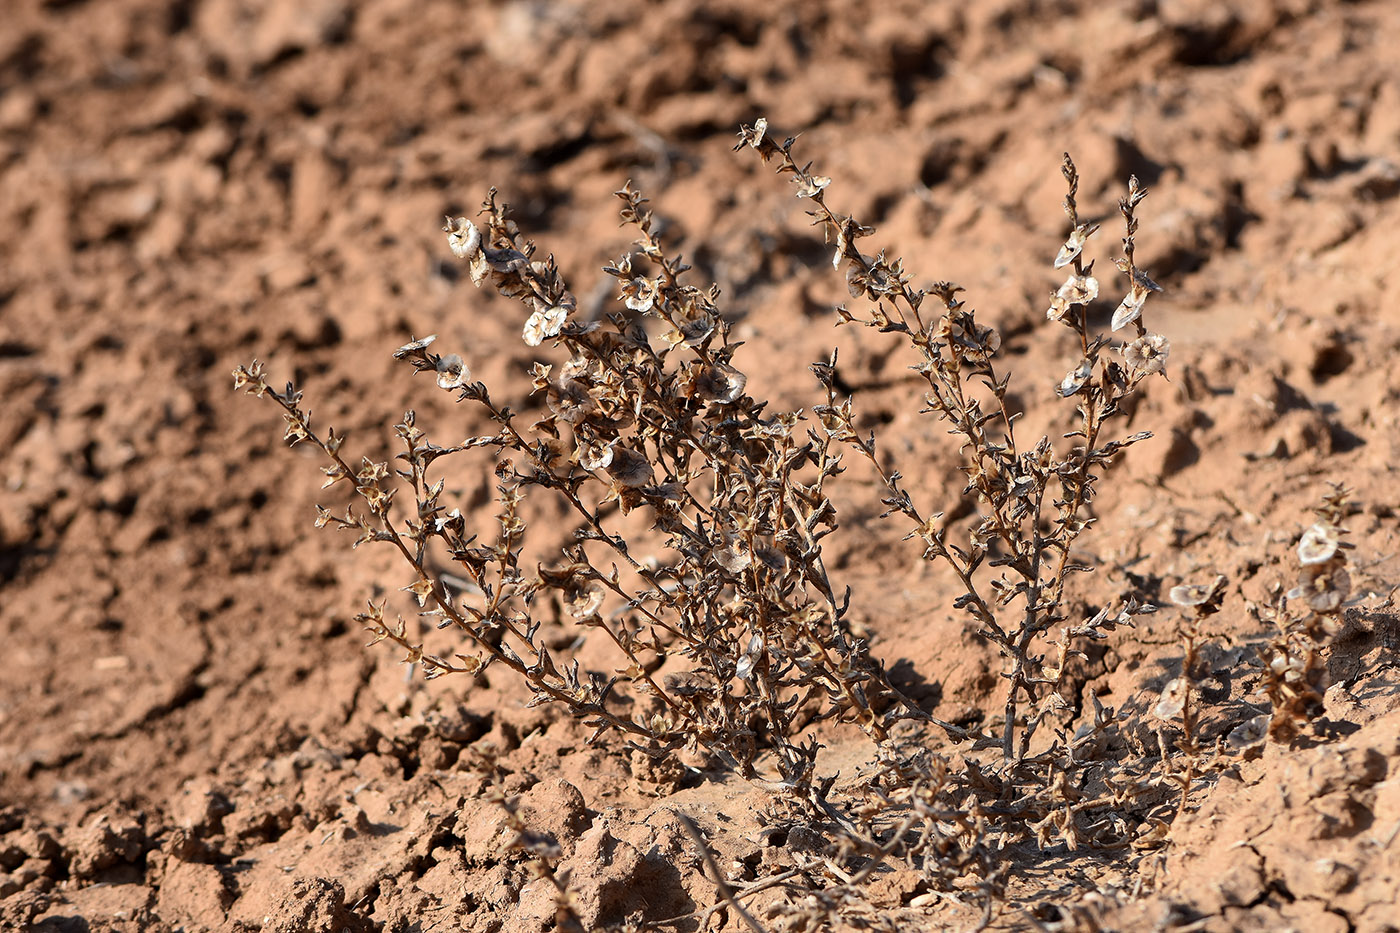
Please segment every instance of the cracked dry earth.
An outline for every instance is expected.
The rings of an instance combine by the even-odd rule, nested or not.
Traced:
[[[1129,173],[1147,185],[1138,261],[1165,287],[1153,319],[1172,342],[1170,379],[1149,386],[1130,423],[1157,436],[1129,452],[1103,485],[1076,595],[1086,610],[1128,595],[1164,604],[1169,588],[1219,571],[1229,584],[1204,651],[1204,736],[1213,741],[1256,713],[1257,649],[1269,633],[1254,610],[1294,576],[1293,549],[1330,481],[1352,487],[1353,601],[1326,656],[1325,710],[1300,739],[1237,758],[1199,783],[1162,844],[1107,852],[1008,848],[1008,890],[986,916],[973,898],[938,897],[898,864],[871,877],[866,914],[829,918],[834,927],[881,923],[904,929],[1385,931],[1400,928],[1400,670],[1396,667],[1400,346],[1400,6],[1378,0],[864,2],[449,2],[445,0],[9,0],[0,30],[0,427],[0,927],[6,930],[541,931],[555,927],[553,894],[505,844],[504,818],[469,762],[489,742],[528,826],[557,839],[581,917],[592,926],[683,917],[664,929],[738,929],[676,814],[699,822],[720,865],[749,881],[811,864],[824,839],[759,825],[767,792],[721,773],[659,785],[551,708],[523,709],[524,692],[505,677],[425,683],[350,621],[359,606],[408,582],[387,556],[314,531],[315,461],[281,445],[275,417],[229,392],[229,371],[254,356],[305,387],[317,413],[370,451],[390,450],[390,425],[409,407],[448,437],[473,428],[442,394],[403,377],[389,353],[412,335],[439,333],[514,407],[533,406],[515,306],[470,288],[437,232],[443,213],[469,213],[491,184],[594,309],[615,301],[595,270],[628,248],[609,195],[629,178],[650,195],[671,241],[723,295],[754,395],[791,409],[814,403],[808,364],[840,345],[842,372],[920,498],[957,517],[958,452],[919,408],[919,387],[879,337],[829,326],[845,290],[786,183],[731,145],[738,125],[765,114],[833,179],[827,200],[871,224],[920,280],[952,278],[1004,337],[1017,396],[1033,423],[1057,424],[1052,392],[1075,348],[1043,319],[1062,230],[1060,152],[1072,150],[1086,180],[1080,204],[1106,221]],[[926,710],[951,722],[978,723],[999,703],[998,660],[951,609],[955,584],[918,560],[855,470],[838,501],[843,528],[825,543],[876,654]],[[1076,705],[1093,693],[1125,714],[1124,743],[1154,755],[1144,718],[1182,659],[1166,612],[1113,636],[1076,674]],[[871,749],[836,727],[823,732],[822,772],[852,775]],[[776,930],[802,890],[782,884],[752,896],[753,915]],[[459,478],[463,512],[490,520],[489,476]]]

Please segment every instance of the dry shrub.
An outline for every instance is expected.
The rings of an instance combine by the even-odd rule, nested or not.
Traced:
[[[922,888],[991,905],[1006,881],[1006,848],[1027,843],[1107,850],[1160,846],[1188,799],[1193,778],[1223,759],[1195,740],[1192,683],[1199,626],[1219,595],[1219,582],[1172,594],[1193,613],[1182,629],[1184,668],[1154,708],[1159,720],[1182,723],[1182,737],[1146,761],[1113,740],[1119,717],[1090,693],[1087,711],[1070,709],[1062,686],[1070,657],[1156,607],[1128,599],[1085,618],[1070,617],[1072,575],[1092,571],[1072,557],[1105,469],[1126,448],[1152,435],[1119,431],[1126,402],[1147,379],[1164,375],[1170,343],[1147,327],[1148,298],[1160,289],[1134,261],[1138,210],[1146,192],[1133,177],[1118,205],[1124,227],[1110,334],[1091,330],[1089,309],[1106,292],[1085,252],[1100,227],[1078,216],[1078,171],[1065,155],[1067,236],[1052,265],[1065,279],[1050,296],[1046,319],[1075,333],[1079,352],[1055,391],[1076,413],[1076,429],[1059,439],[1018,436],[1000,335],[978,319],[949,281],[916,288],[901,259],[859,248],[874,230],[827,206],[829,180],[793,159],[793,138],[778,143],[761,120],[742,129],[740,143],[791,177],[862,311],[839,309],[839,323],[873,327],[901,345],[925,386],[918,403],[957,439],[975,518],[957,524],[919,505],[877,451],[877,437],[856,430],[855,399],[840,389],[833,360],[812,365],[819,393],[810,413],[774,410],[749,394],[717,288],[692,284],[658,237],[644,198],[629,185],[618,192],[622,219],[638,232],[637,250],[608,266],[622,307],[586,320],[551,256],[543,259],[490,191],[478,219],[449,218],[444,232],[475,283],[521,302],[522,339],[553,360],[534,364],[530,376],[549,413],[531,423],[495,400],[459,354],[438,354],[433,336],[410,342],[393,355],[490,419],[494,430],[446,447],[431,442],[411,410],[395,428],[403,447],[396,464],[350,459],[335,431],[317,433],[294,386],[276,392],[258,361],[235,371],[236,385],[283,408],[287,441],[315,443],[328,459],[326,486],[351,486],[359,501],[340,516],[321,508],[316,522],[398,550],[422,616],[465,637],[461,654],[433,655],[380,603],[359,616],[377,640],[394,642],[430,678],[507,668],[530,689],[533,704],[556,703],[593,730],[590,739],[628,750],[638,773],[658,781],[678,772],[677,756],[743,775],[775,792],[763,819],[822,838],[826,848],[795,854],[789,926],[875,916],[862,899],[863,882],[895,860],[921,875]],[[917,553],[953,573],[963,591],[952,605],[1003,658],[1004,704],[977,730],[935,720],[899,693],[848,623],[851,596],[828,573],[821,542],[837,528],[830,490],[848,451],[866,459],[880,477],[887,514],[905,522]],[[1286,739],[1317,703],[1317,648],[1345,594],[1339,494],[1303,543],[1305,618],[1291,621],[1279,606],[1279,635],[1266,651],[1262,691],[1272,708],[1258,733]],[[838,796],[816,773],[816,725],[833,720],[858,724],[875,746],[868,769]],[[549,565],[525,566],[525,495],[554,495],[578,518],[574,537]],[[482,470],[472,457],[489,459],[499,506],[496,525],[479,527],[444,497],[444,469]],[[562,606],[574,625],[599,632],[615,649],[617,665],[601,673],[547,647],[548,605]],[[615,519],[640,509],[664,547],[662,560],[640,560]],[[728,899],[770,885],[763,878]]]

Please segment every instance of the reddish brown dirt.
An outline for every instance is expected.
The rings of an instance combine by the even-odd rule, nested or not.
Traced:
[[[953,278],[1006,337],[1018,396],[1035,428],[1067,424],[1049,389],[1072,362],[1069,335],[1043,322],[1061,224],[1059,154],[1072,150],[1086,179],[1082,204],[1107,222],[1127,174],[1148,185],[1139,259],[1166,288],[1153,321],[1172,340],[1171,381],[1151,384],[1130,425],[1157,433],[1110,475],[1085,549],[1100,571],[1081,583],[1083,606],[1224,572],[1231,585],[1207,651],[1221,711],[1240,699],[1264,625],[1248,609],[1292,576],[1291,549],[1330,480],[1353,486],[1356,602],[1328,661],[1332,681],[1321,733],[1236,766],[1200,788],[1162,849],[1028,855],[991,922],[1005,928],[1389,930],[1400,927],[1400,678],[1394,608],[1400,449],[1400,84],[1391,41],[1400,31],[1396,4],[1321,0],[666,3],[195,0],[13,1],[0,28],[0,528],[0,928],[46,930],[546,930],[554,923],[552,894],[501,843],[502,817],[467,764],[469,748],[493,742],[528,823],[559,838],[581,915],[592,924],[687,915],[718,900],[675,811],[710,829],[721,861],[768,872],[803,844],[753,835],[763,791],[721,778],[675,792],[633,777],[627,758],[548,710],[525,710],[509,681],[424,683],[349,622],[364,600],[408,583],[387,556],[314,531],[315,460],[283,447],[272,411],[230,393],[230,370],[256,355],[305,387],[313,410],[368,451],[388,451],[391,424],[408,406],[446,437],[461,436],[464,414],[389,359],[408,336],[436,332],[512,405],[530,406],[516,306],[470,288],[437,233],[443,213],[468,212],[493,184],[588,302],[611,303],[595,269],[627,248],[609,194],[630,177],[651,196],[677,248],[724,291],[754,395],[796,408],[816,399],[806,364],[841,346],[843,372],[922,502],[953,508],[957,458],[941,428],[916,413],[919,389],[879,337],[828,326],[844,289],[785,182],[731,145],[738,125],[764,113],[833,179],[828,201],[872,224],[921,280]],[[948,607],[957,590],[879,521],[875,487],[853,469],[829,552],[881,657],[943,718],[974,719],[996,700],[996,661]],[[1148,707],[1181,656],[1166,612],[1096,656],[1084,684],[1128,710]],[[977,910],[918,896],[894,874],[871,898],[901,928],[976,927]],[[853,735],[829,733],[828,771],[869,753]],[[460,479],[466,506],[489,509],[487,476]]]

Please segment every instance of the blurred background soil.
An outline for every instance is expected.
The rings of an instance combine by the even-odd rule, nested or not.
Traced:
[[[1084,614],[1128,593],[1165,604],[1169,587],[1224,573],[1231,583],[1208,653],[1223,716],[1247,691],[1253,649],[1270,630],[1253,609],[1294,575],[1293,547],[1330,481],[1354,487],[1355,605],[1328,662],[1333,682],[1321,733],[1238,766],[1201,789],[1163,848],[1112,853],[1027,852],[991,922],[1004,929],[1396,930],[1400,855],[1400,679],[1395,668],[1400,421],[1400,63],[1400,4],[1312,0],[891,2],[449,2],[445,0],[8,0],[0,29],[0,928],[50,930],[546,930],[554,925],[552,893],[501,845],[502,818],[468,764],[473,746],[494,745],[529,823],[558,836],[583,916],[595,923],[686,915],[718,900],[674,812],[688,812],[710,831],[721,863],[765,872],[801,842],[760,835],[750,821],[764,794],[731,779],[678,789],[634,778],[628,759],[547,709],[526,710],[507,679],[426,684],[350,621],[362,605],[411,581],[391,558],[312,528],[315,502],[341,509],[345,492],[319,493],[315,457],[283,446],[273,410],[231,393],[231,369],[255,356],[303,387],[319,424],[349,431],[351,452],[384,457],[405,408],[443,444],[481,423],[389,357],[397,345],[433,332],[509,405],[530,412],[528,363],[517,306],[472,288],[438,232],[443,214],[471,213],[493,184],[595,315],[617,299],[599,268],[628,249],[611,194],[630,178],[647,193],[696,282],[720,284],[753,395],[792,409],[818,401],[807,365],[840,347],[840,373],[920,502],[958,517],[958,451],[919,407],[918,385],[881,336],[830,326],[846,290],[786,181],[733,145],[738,125],[763,114],[832,180],[827,202],[880,229],[872,243],[904,256],[917,284],[952,278],[1005,338],[1017,396],[1035,430],[1065,431],[1071,414],[1050,390],[1077,360],[1071,333],[1043,320],[1064,227],[1060,154],[1069,149],[1082,171],[1081,210],[1104,221],[1103,251],[1120,236],[1114,205],[1130,173],[1148,186],[1137,259],[1167,291],[1151,301],[1153,328],[1171,337],[1170,381],[1153,380],[1128,423],[1157,437],[1133,449],[1105,482],[1076,595]],[[854,467],[838,494],[843,526],[826,547],[877,653],[924,707],[951,721],[978,722],[1001,689],[995,658],[950,608],[957,591],[886,523],[871,479]],[[1077,683],[1125,710],[1150,706],[1182,655],[1167,611],[1091,653]],[[875,897],[895,926],[976,928],[981,912],[892,880]],[[490,520],[492,476],[453,476],[464,513]],[[830,771],[870,753],[857,737],[824,733]]]

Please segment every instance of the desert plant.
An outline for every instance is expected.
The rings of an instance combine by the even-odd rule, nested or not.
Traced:
[[[1170,342],[1145,328],[1142,311],[1150,293],[1161,289],[1135,264],[1136,210],[1146,194],[1134,176],[1119,206],[1126,228],[1117,268],[1126,278],[1126,294],[1113,313],[1112,331],[1132,325],[1136,336],[1116,349],[1122,363],[1112,357],[1108,336],[1091,334],[1088,306],[1098,298],[1100,285],[1082,251],[1100,225],[1080,221],[1077,202],[1079,174],[1067,153],[1061,167],[1069,189],[1062,203],[1072,229],[1053,262],[1056,269],[1071,267],[1065,282],[1051,295],[1047,318],[1070,327],[1078,335],[1082,356],[1060,383],[1057,394],[1076,403],[1079,420],[1068,450],[1058,452],[1048,436],[1027,445],[1017,441],[1014,423],[1022,413],[1008,410],[1009,375],[999,369],[1000,336],[956,296],[962,290],[948,281],[915,290],[902,259],[861,253],[856,242],[874,230],[828,208],[824,197],[831,180],[797,164],[791,154],[794,139],[775,144],[762,120],[740,135],[766,161],[779,158],[778,172],[789,174],[835,251],[833,265],[845,268],[850,293],[871,302],[867,318],[839,308],[842,323],[857,323],[899,336],[915,354],[915,370],[927,384],[924,410],[949,423],[950,432],[960,439],[968,482],[963,494],[973,496],[979,511],[963,544],[953,543],[942,515],[925,513],[877,458],[875,437],[861,437],[854,427],[849,399],[837,401],[831,366],[815,367],[829,402],[817,409],[828,434],[858,450],[875,467],[888,492],[885,505],[908,518],[926,559],[950,566],[965,591],[954,604],[1002,654],[1008,666],[1001,746],[1008,762],[1025,757],[1040,717],[1017,721],[1023,703],[1033,705],[1058,683],[1068,642],[1062,642],[1060,663],[1047,669],[1036,641],[1067,619],[1065,594],[1069,574],[1093,569],[1072,559],[1073,544],[1093,521],[1085,515],[1103,471],[1120,451],[1152,436],[1148,431],[1105,440],[1105,429],[1145,378],[1164,372]],[[1068,638],[1099,637],[1149,608],[1130,603],[1116,613],[1105,612],[1065,631]],[[984,581],[976,574],[983,565],[1006,569]]]
[[[775,749],[779,782],[797,787],[809,782],[817,745],[798,738],[804,727],[823,718],[851,719],[880,740],[893,719],[918,711],[896,699],[885,677],[843,623],[848,607],[828,579],[818,542],[835,526],[824,484],[841,470],[831,434],[805,428],[799,413],[765,414],[766,405],[749,397],[714,290],[703,291],[680,280],[686,266],[667,257],[640,195],[628,187],[621,191],[623,218],[639,229],[641,254],[656,272],[643,276],[627,255],[605,271],[618,278],[628,311],[610,313],[605,324],[569,320],[577,304],[551,259],[540,260],[491,193],[483,206],[485,232],[464,217],[448,220],[452,250],[469,263],[472,277],[527,305],[523,339],[533,347],[550,338],[570,357],[558,368],[536,363],[532,377],[549,413],[528,426],[471,377],[460,356],[435,354],[431,337],[400,347],[395,354],[463,401],[482,406],[499,430],[444,449],[427,440],[412,411],[396,426],[406,470],[365,460],[355,468],[342,456],[342,436],[316,434],[295,388],[272,392],[259,363],[237,370],[238,383],[283,405],[289,441],[312,440],[330,459],[328,484],[351,483],[368,511],[336,517],[321,509],[317,523],[358,531],[358,542],[386,542],[398,550],[415,572],[408,589],[432,618],[466,633],[479,650],[450,659],[422,652],[401,621],[390,623],[376,604],[360,617],[379,640],[394,641],[432,678],[447,673],[480,674],[496,663],[510,668],[528,684],[538,702],[560,702],[602,734],[619,730],[636,749],[659,763],[684,744],[703,750],[752,777],[760,746]],[[459,511],[444,505],[440,460],[480,448],[494,450],[501,527],[494,543],[484,547]],[[577,624],[598,630],[617,647],[622,667],[609,679],[553,657],[541,639],[537,609],[546,593],[555,595]],[[518,505],[532,486],[560,496],[580,519],[576,537],[553,567],[520,565],[525,527]],[[629,542],[608,527],[607,517],[645,506],[670,550],[670,563],[648,567],[634,558]],[[427,561],[430,547],[439,547],[480,597],[455,593]],[[415,500],[402,518],[393,503],[401,480]],[[679,654],[687,667],[654,677],[659,661]],[[640,323],[645,315],[666,326],[658,341]]]
[[[948,281],[916,289],[901,260],[857,248],[873,230],[827,206],[829,180],[793,160],[793,138],[777,144],[762,120],[742,129],[739,141],[792,177],[865,311],[838,310],[840,321],[878,328],[904,344],[925,387],[923,410],[946,422],[959,441],[974,517],[960,524],[920,507],[855,424],[854,400],[837,385],[835,356],[812,367],[823,396],[811,412],[775,412],[749,394],[717,288],[689,284],[685,265],[662,244],[646,200],[628,184],[619,193],[622,220],[638,232],[637,250],[606,267],[624,307],[584,321],[552,257],[541,258],[490,190],[479,221],[449,217],[444,232],[473,280],[523,304],[523,342],[553,348],[555,362],[535,362],[530,375],[542,409],[533,421],[497,403],[459,354],[439,354],[432,336],[401,346],[393,355],[487,415],[495,430],[444,448],[429,440],[410,410],[397,426],[400,465],[347,458],[342,435],[316,430],[295,386],[276,392],[258,361],[235,370],[235,385],[282,407],[288,442],[312,442],[326,454],[327,486],[350,485],[362,505],[338,515],[319,507],[317,524],[356,532],[356,543],[385,543],[400,553],[411,572],[406,586],[429,620],[462,633],[474,647],[450,658],[426,652],[405,623],[374,603],[359,617],[378,641],[393,641],[429,678],[507,668],[530,688],[533,703],[558,703],[593,729],[592,741],[619,732],[645,777],[667,780],[683,747],[782,792],[768,819],[814,821],[838,843],[825,864],[843,883],[827,890],[834,905],[888,857],[919,863],[941,888],[974,873],[990,893],[998,884],[996,848],[1022,838],[1111,847],[1124,844],[1142,780],[1113,781],[1095,762],[1115,714],[1094,701],[1079,730],[1062,692],[1066,663],[1081,639],[1098,639],[1153,608],[1130,599],[1077,621],[1068,615],[1070,575],[1093,569],[1073,557],[1101,476],[1118,453],[1151,434],[1114,435],[1114,419],[1144,380],[1163,372],[1170,345],[1144,325],[1143,307],[1156,286],[1134,261],[1137,210],[1146,192],[1131,178],[1121,209],[1124,295],[1113,314],[1112,329],[1132,328],[1120,344],[1089,326],[1101,286],[1083,252],[1099,226],[1079,217],[1077,170],[1067,154],[1062,161],[1070,232],[1052,264],[1068,276],[1049,299],[1047,318],[1077,335],[1078,357],[1056,390],[1078,413],[1067,444],[1018,438],[997,331],[980,323]],[[901,696],[848,624],[850,596],[828,574],[820,542],[837,527],[828,485],[841,475],[847,448],[869,461],[884,487],[885,514],[903,516],[923,557],[949,567],[963,591],[952,606],[1001,653],[1007,689],[996,733],[939,723]],[[815,782],[816,722],[856,722],[877,745],[875,764],[845,812],[827,802],[831,782]],[[497,483],[498,527],[492,537],[444,498],[443,466],[473,456],[488,458]],[[522,499],[537,490],[558,497],[578,520],[573,536],[551,565],[525,565]],[[583,669],[576,658],[556,657],[543,638],[550,600],[614,647],[620,664],[611,675]],[[666,558],[640,561],[614,518],[642,508]],[[967,751],[956,768],[911,730],[894,730],[902,719],[931,723]],[[777,774],[760,770],[767,749]]]
[[[1079,358],[1055,389],[1059,397],[1075,404],[1077,423],[1062,450],[1047,436],[1026,445],[1015,434],[1019,413],[1008,408],[1010,375],[999,364],[1000,336],[957,297],[961,289],[945,281],[916,290],[901,258],[862,253],[857,244],[874,230],[827,207],[830,180],[793,159],[793,137],[777,143],[762,120],[741,129],[741,142],[791,178],[834,251],[833,266],[843,268],[850,293],[869,305],[862,315],[839,308],[840,323],[865,325],[894,336],[911,351],[912,367],[926,384],[923,411],[937,416],[959,440],[974,516],[961,527],[921,508],[877,455],[876,438],[856,431],[852,398],[839,396],[832,366],[814,366],[828,399],[815,409],[826,433],[866,458],[885,487],[886,515],[906,518],[925,559],[949,566],[964,592],[952,604],[1001,653],[1007,686],[998,735],[944,731],[966,743],[960,769],[916,743],[885,742],[869,783],[862,825],[839,833],[860,851],[917,858],[935,885],[950,886],[959,875],[981,875],[985,891],[995,892],[1000,880],[998,849],[1021,840],[1112,848],[1139,841],[1150,845],[1165,824],[1157,787],[1172,778],[1165,753],[1158,773],[1140,773],[1105,755],[1106,738],[1117,726],[1116,714],[1090,694],[1090,710],[1073,710],[1064,698],[1066,663],[1081,640],[1098,640],[1156,608],[1129,597],[1080,621],[1069,618],[1069,575],[1093,570],[1073,557],[1074,542],[1093,524],[1088,510],[1105,469],[1122,450],[1152,436],[1148,431],[1113,437],[1111,424],[1146,379],[1165,372],[1170,342],[1145,327],[1144,307],[1157,286],[1135,262],[1137,210],[1147,193],[1133,177],[1118,207],[1125,226],[1116,268],[1124,277],[1124,296],[1112,312],[1111,332],[1131,327],[1129,338],[1114,347],[1109,336],[1092,332],[1089,312],[1101,289],[1084,249],[1100,226],[1078,215],[1079,171],[1066,153],[1060,166],[1068,188],[1063,204],[1071,228],[1052,265],[1069,272],[1049,301],[1046,319],[1069,327],[1078,338]],[[1000,748],[1000,760],[981,765],[970,753],[989,747]],[[1055,726],[1051,739],[1034,746],[1037,731],[1048,722]]]
[[[1262,672],[1258,693],[1269,705],[1270,711],[1248,737],[1267,737],[1284,742],[1294,739],[1302,725],[1318,717],[1322,709],[1326,670],[1322,660],[1323,649],[1341,629],[1341,614],[1352,588],[1348,565],[1345,521],[1349,507],[1349,490],[1336,484],[1317,510],[1318,520],[1303,532],[1295,551],[1299,570],[1297,585],[1286,592],[1279,586],[1267,611],[1277,631],[1260,652]],[[1302,604],[1301,610],[1289,608],[1289,599]]]

